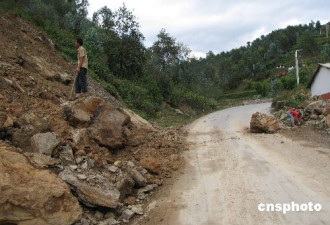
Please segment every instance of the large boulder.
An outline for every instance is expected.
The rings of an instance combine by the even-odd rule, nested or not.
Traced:
[[[130,116],[121,109],[112,105],[99,97],[91,96],[85,99],[80,99],[73,102],[68,102],[63,105],[64,112],[70,124],[75,127],[81,129],[87,129],[76,132],[75,139],[78,139],[82,137],[82,134],[87,134],[89,139],[96,142],[100,146],[105,147],[111,149],[117,149],[123,147],[125,144],[126,140],[124,132],[124,128],[130,123]]]
[[[12,224],[25,225],[46,224],[50,225],[71,224],[79,220],[82,214],[82,210],[77,200],[71,193],[68,185],[56,176],[47,170],[42,170],[34,168],[28,161],[25,156],[17,152],[15,148],[7,145],[3,142],[0,142],[0,224]]]
[[[58,146],[60,142],[57,138],[55,133],[53,132],[49,132],[45,133],[39,133],[34,135],[31,139],[31,144],[34,151],[35,152],[44,154],[48,155],[52,155],[53,150]]]
[[[70,184],[73,190],[77,193],[78,197],[79,200],[86,205],[91,207],[102,206],[100,207],[116,208],[118,204],[120,193],[116,188],[108,186],[105,190],[104,188],[100,188],[96,186],[90,185],[79,180],[70,170],[66,169],[60,173],[59,176],[60,178]]]
[[[252,115],[250,123],[250,131],[253,133],[275,133],[280,128],[278,122],[274,116],[268,115],[258,112],[257,112]]]

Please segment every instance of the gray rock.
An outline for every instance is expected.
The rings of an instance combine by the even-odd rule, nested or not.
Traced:
[[[84,174],[78,174],[77,177],[81,180],[86,180],[87,178],[88,177]]]
[[[134,166],[135,168],[135,164],[131,161],[128,161],[127,163],[127,167],[133,168]]]
[[[120,192],[116,189],[110,187],[107,189],[102,189],[95,186],[92,186],[83,182],[78,180],[78,179],[70,170],[66,169],[60,173],[59,176],[60,178],[70,184],[77,194],[78,196],[78,200],[79,200],[86,205],[92,207],[99,206],[111,208],[115,208],[117,207],[120,195]]]
[[[138,187],[145,187],[147,183],[146,179],[144,178],[142,174],[135,169],[133,168],[129,168],[128,167],[127,172],[135,182]]]
[[[94,168],[95,164],[95,160],[93,159],[88,158],[87,163],[88,161],[88,167],[90,168]]]
[[[70,146],[66,145],[65,147],[64,145],[59,153],[59,158],[62,162],[63,161],[70,163],[74,163],[75,160],[74,159],[72,148]]]
[[[52,155],[53,150],[58,146],[60,142],[57,138],[55,133],[53,132],[50,132],[46,133],[39,133],[34,135],[31,139],[31,143],[32,147],[35,152],[44,154],[48,155]]]
[[[104,220],[98,223],[100,224],[97,225],[116,225],[120,224],[118,221],[113,218],[109,218],[109,219]]]
[[[130,210],[134,212],[134,213],[139,215],[143,215],[143,209],[142,205],[133,205]]]
[[[108,168],[110,172],[116,173],[119,169],[119,168],[115,166],[111,166]]]
[[[87,170],[88,168],[88,162],[86,161],[85,160],[81,166],[81,168]]]
[[[118,176],[116,184],[116,189],[118,189],[120,193],[121,197],[122,198],[123,198],[127,195],[131,193],[135,185],[135,181],[126,173],[122,173]]]
[[[132,211],[128,209],[126,209],[122,212],[121,217],[121,219],[125,222],[127,222],[132,218],[135,213]]]
[[[114,164],[114,166],[121,168],[122,166],[122,161],[116,161]]]
[[[96,211],[94,215],[97,220],[99,221],[103,220],[104,216],[104,214],[102,212],[98,211]]]
[[[140,188],[137,193],[137,195],[139,199],[145,199],[146,195],[146,193],[148,193],[153,190],[159,185],[156,184],[150,184],[143,188]]]

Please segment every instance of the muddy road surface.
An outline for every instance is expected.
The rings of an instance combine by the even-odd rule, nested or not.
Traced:
[[[247,225],[267,224],[272,225],[281,224],[308,224],[312,225],[323,224],[330,224],[330,146],[326,148],[311,144],[310,140],[296,142],[277,134],[250,134],[248,130],[251,115],[256,111],[269,113],[271,103],[263,103],[232,108],[212,113],[193,122],[189,127],[189,134],[187,140],[190,148],[185,154],[187,165],[181,175],[167,188],[163,190],[155,201],[151,202],[149,208],[153,208],[143,220],[137,221],[137,224],[160,225]],[[321,203],[322,211],[304,212],[267,212],[258,210],[259,204],[293,203],[292,202],[302,205],[311,202],[314,206]]]

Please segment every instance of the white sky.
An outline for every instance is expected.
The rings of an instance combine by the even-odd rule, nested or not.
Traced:
[[[330,0],[234,0],[187,0],[113,0],[109,1],[101,0],[89,0],[90,5],[89,10],[90,15],[105,5],[114,11],[124,3],[128,9],[133,10],[134,15],[138,18],[141,28],[140,28],[146,39],[144,44],[148,47],[151,46],[160,30],[164,28],[179,41],[189,46],[195,56],[199,57],[211,50],[215,53],[226,51],[245,45],[248,41],[252,41],[263,34],[265,35],[278,28],[284,28],[288,25],[295,25],[301,23],[308,23],[312,20],[320,20],[322,24],[330,21]]]

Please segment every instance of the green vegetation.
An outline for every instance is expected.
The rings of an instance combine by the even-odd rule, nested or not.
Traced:
[[[307,99],[307,94],[305,93],[309,92],[305,88],[301,86],[301,87],[294,89],[295,90],[285,91],[281,92],[279,95],[274,98],[273,97],[272,106],[275,110],[279,110],[283,108],[283,107],[296,108],[303,108],[304,106],[304,104]]]
[[[0,4],[0,8],[5,12],[10,12],[32,22],[45,32],[53,39],[56,49],[67,59],[75,60],[76,52],[73,41],[78,37],[83,37],[90,60],[90,74],[102,83],[108,92],[121,99],[130,107],[136,110],[144,117],[151,119],[162,118],[163,124],[167,124],[164,114],[169,109],[164,109],[164,104],[173,108],[189,108],[190,115],[195,115],[231,105],[239,104],[242,100],[266,97],[276,97],[296,88],[295,70],[290,70],[287,76],[277,77],[277,65],[283,65],[287,68],[294,66],[294,50],[301,49],[299,56],[301,80],[301,85],[306,87],[318,62],[330,61],[330,52],[329,41],[325,36],[325,26],[318,21],[305,25],[289,26],[284,29],[276,30],[265,36],[263,35],[245,46],[215,55],[211,50],[205,58],[189,58],[190,49],[182,43],[178,42],[163,28],[157,36],[157,41],[148,49],[143,44],[144,38],[136,18],[130,10],[124,5],[115,11],[106,7],[102,8],[93,14],[92,20],[87,18],[88,0],[2,0]],[[295,98],[290,104],[294,105],[300,100]],[[169,125],[176,119],[171,119]],[[182,120],[181,116],[177,117]]]

